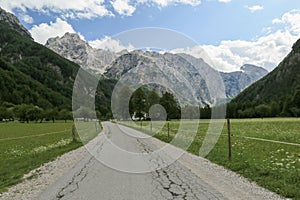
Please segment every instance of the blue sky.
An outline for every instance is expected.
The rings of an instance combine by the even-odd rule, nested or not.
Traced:
[[[204,49],[217,64],[218,68],[223,71],[230,71],[237,70],[242,64],[249,63],[256,64],[272,70],[289,51],[291,46],[300,36],[300,27],[296,20],[300,23],[300,2],[287,0],[189,0],[96,0],[76,1],[44,0],[0,0],[1,7],[17,15],[26,28],[28,28],[37,42],[44,43],[48,37],[62,36],[66,31],[79,33],[94,47],[100,48],[104,46],[109,49],[109,44],[116,44],[109,37],[129,29],[147,27],[158,27],[171,29],[182,33],[195,40],[200,45],[192,49],[187,52],[197,57],[200,48]],[[265,51],[273,51],[273,55]],[[183,49],[175,52],[184,51]]]

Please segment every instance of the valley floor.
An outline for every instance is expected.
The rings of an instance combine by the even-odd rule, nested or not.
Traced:
[[[93,199],[94,195],[101,194],[102,199],[129,199],[140,199],[139,193],[143,192],[143,199],[174,199],[185,194],[184,199],[283,199],[277,195],[264,189],[233,172],[230,171],[203,158],[193,155],[189,153],[185,153],[180,159],[166,168],[149,173],[139,175],[129,174],[117,171],[105,166],[91,156],[84,147],[80,148],[65,154],[54,161],[50,162],[31,172],[26,176],[32,176],[32,179],[27,179],[14,187],[10,188],[8,192],[2,194],[0,199],[79,199],[84,196],[85,199]],[[124,147],[138,150],[141,145],[135,146],[137,140],[128,138],[124,140],[124,136],[120,137],[121,131],[116,124],[109,123],[105,123],[104,130],[109,130],[109,134],[112,139],[117,141],[121,138]],[[105,134],[103,132],[93,140],[87,144],[89,149],[94,148],[98,148]],[[149,142],[144,143],[144,148],[160,147],[166,144],[154,138],[151,138]],[[121,130],[135,134],[142,134],[125,127]],[[78,177],[81,173],[77,172],[82,172],[86,176]],[[73,187],[73,181],[76,181],[77,187]],[[169,187],[163,187],[164,184],[170,184]],[[154,190],[145,190],[145,187],[149,188]],[[185,180],[184,184],[179,182]],[[139,182],[144,184],[137,185]],[[68,187],[60,187],[66,185]]]

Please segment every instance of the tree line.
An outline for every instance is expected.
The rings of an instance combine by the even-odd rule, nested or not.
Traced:
[[[189,119],[199,119],[199,117],[204,118],[211,118],[211,109],[209,105],[204,106],[204,107],[199,109],[199,107],[190,105],[186,105],[181,108],[178,102],[172,93],[168,92],[164,92],[161,96],[153,90],[146,88],[141,87],[135,90],[130,98],[129,105],[129,111],[130,117],[139,120],[160,120],[162,119],[167,120],[184,118]],[[123,108],[128,105],[121,105],[121,103],[117,109],[119,116],[114,116],[118,119],[127,119],[127,110]],[[152,106],[156,105],[162,106],[156,108],[156,114],[162,114],[161,107],[165,110],[166,114],[165,118],[161,118],[160,116],[150,116],[149,112]],[[130,89],[125,87],[120,93],[119,99],[123,100],[127,98],[125,97],[130,93]]]
[[[41,123],[45,120],[48,121],[53,121],[53,123],[57,120],[63,120],[66,122],[73,119],[72,112],[68,111],[70,110],[64,109],[58,110],[57,108],[53,108],[45,109],[35,106],[31,104],[25,104],[15,105],[8,103],[3,103],[0,107],[0,121],[12,121],[17,120],[21,122],[25,122],[30,123],[28,122],[33,121]]]
[[[300,117],[300,87],[292,94],[287,96],[276,101],[272,100],[272,101],[259,100],[255,101],[251,101],[237,102],[234,100],[227,104],[227,117],[234,118],[251,118],[274,117]]]
[[[199,109],[199,107],[190,105],[185,105],[182,109],[172,93],[166,92],[160,95],[153,90],[146,89],[141,87],[134,92],[130,98],[129,105],[129,113],[131,119],[144,120],[161,120],[160,116],[150,116],[149,109],[155,105],[160,105],[164,108],[166,113],[165,119],[167,120],[184,118],[191,119],[211,119],[212,108],[208,105],[205,106]],[[226,118],[252,118],[275,117],[300,117],[300,88],[294,94],[278,101],[264,102],[266,101],[255,101],[235,102],[234,100],[228,103],[226,107]],[[66,120],[73,120],[73,114],[70,109],[53,107],[44,108],[31,104],[23,104],[15,105],[4,101],[0,106],[0,121],[7,121],[18,120],[21,122],[28,122],[33,121],[41,123],[44,121]],[[103,120],[111,119],[113,117],[110,107],[106,105],[96,106],[96,112],[84,107],[79,107],[75,113],[74,111],[74,116],[86,121],[97,118]],[[125,113],[121,113],[125,110],[124,106],[120,106],[119,111],[120,115],[114,116],[116,119],[127,119]],[[128,94],[129,90],[120,91],[123,95]],[[185,113],[184,117],[181,116],[182,112]],[[120,94],[120,98],[122,99],[122,94]],[[156,112],[161,112],[161,109]]]

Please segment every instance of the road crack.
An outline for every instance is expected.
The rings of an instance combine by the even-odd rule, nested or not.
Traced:
[[[95,159],[92,155],[88,160],[83,166],[80,170],[80,171],[74,174],[72,178],[68,183],[67,185],[60,189],[56,196],[56,199],[59,200],[68,195],[73,193],[77,190],[79,189],[79,183],[83,181],[86,177],[88,173],[88,168],[92,165],[92,161],[96,160]],[[103,142],[96,150],[97,154],[98,153],[101,151],[103,144]]]
[[[204,182],[199,179],[196,174],[195,174],[179,163],[175,161],[175,163],[163,168],[159,166],[165,166],[164,159],[160,156],[156,154],[151,158],[150,162],[158,166],[158,169],[152,172],[153,181],[152,182],[156,187],[155,191],[153,191],[153,195],[155,195],[157,200],[158,199],[177,200],[182,199],[180,200],[212,199],[221,199],[215,190],[211,188]],[[141,140],[137,139],[144,152],[149,153],[154,151],[149,146]]]
[[[56,196],[57,199],[61,199],[65,196],[74,192],[79,189],[79,183],[84,180],[84,179],[87,175],[88,170],[87,169],[88,165],[90,164],[93,159],[93,157],[91,157],[88,161],[79,172],[78,172],[74,175],[69,183],[64,187],[60,190]]]

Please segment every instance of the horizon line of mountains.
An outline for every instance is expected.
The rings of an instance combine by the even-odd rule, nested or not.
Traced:
[[[198,84],[203,80],[203,76],[210,76],[207,74],[200,74],[200,72],[211,73],[219,73],[224,82],[226,98],[230,99],[234,97],[251,84],[263,77],[269,72],[263,68],[249,64],[243,65],[240,69],[240,71],[230,72],[220,72],[216,70],[200,58],[196,58],[187,54],[179,54],[165,53],[163,54],[156,52],[137,50],[130,51],[124,50],[116,53],[106,50],[93,48],[85,41],[80,38],[80,36],[74,33],[67,33],[61,37],[49,38],[45,45],[45,46],[62,56],[80,65],[84,69],[96,74],[100,74],[110,78],[119,79],[123,75],[130,70],[136,70],[133,68],[140,68],[142,63],[144,68],[149,68],[149,71],[145,70],[133,78],[138,79],[145,79],[146,75],[151,73],[151,65],[160,68],[164,65],[164,69],[170,70],[164,73],[171,75],[176,74],[186,74],[185,78],[190,81],[190,85],[199,86],[198,92],[196,90],[197,99],[203,104],[210,104],[211,101],[205,84]],[[175,87],[181,91],[181,86],[179,85]],[[162,93],[162,89],[158,89],[158,93]],[[175,79],[171,83],[176,84]]]

